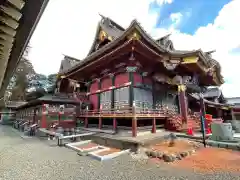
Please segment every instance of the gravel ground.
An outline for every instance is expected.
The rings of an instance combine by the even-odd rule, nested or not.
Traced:
[[[186,180],[198,180],[202,179],[211,180],[218,179],[231,180],[240,179],[239,176],[230,173],[220,174],[197,174],[193,172],[177,169],[173,169],[173,167],[166,164],[155,165],[157,164],[145,160],[138,161],[127,154],[115,159],[105,162],[101,162],[94,160],[89,157],[81,157],[77,155],[77,153],[64,147],[50,146],[49,141],[45,141],[34,138],[28,139],[22,139],[9,127],[0,126],[0,180],[77,180],[112,180],[110,179],[119,180],[125,180],[123,179],[132,180],[173,180],[177,179]]]

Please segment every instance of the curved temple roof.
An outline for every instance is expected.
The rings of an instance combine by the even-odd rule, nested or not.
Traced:
[[[87,57],[74,66],[68,69],[61,72],[60,74],[68,75],[72,73],[92,61],[103,53],[117,46],[117,44],[128,37],[131,33],[136,32],[147,42],[158,51],[157,53],[166,55],[169,57],[182,58],[195,56],[199,58],[198,62],[203,65],[206,72],[210,71],[216,72],[216,75],[219,80],[219,85],[224,83],[223,78],[221,75],[221,68],[219,63],[211,57],[211,53],[214,51],[204,52],[201,49],[197,50],[188,51],[178,50],[174,49],[173,42],[169,38],[171,34],[167,34],[167,35],[156,40],[155,40],[150,36],[148,35],[137,21],[138,20],[133,20],[130,25],[126,30],[109,18],[101,15],[102,19],[99,23],[97,29],[94,42],[93,43],[89,53]],[[100,46],[99,36],[102,32],[100,31],[104,31],[104,36],[107,36],[108,41],[107,45]]]
[[[1,23],[0,24],[0,32],[1,30],[0,37],[0,100],[3,100],[4,93],[6,89],[10,79],[11,78],[20,59],[37,24],[49,0],[0,0],[0,12],[1,10],[0,19]]]

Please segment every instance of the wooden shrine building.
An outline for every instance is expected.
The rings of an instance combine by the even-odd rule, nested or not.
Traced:
[[[176,50],[168,35],[156,40],[148,35],[136,20],[133,20],[129,27],[125,29],[109,18],[103,16],[98,25],[94,41],[86,58],[80,61],[70,57],[66,56],[62,64],[69,64],[69,59],[73,59],[73,63],[67,68],[62,67],[58,77],[57,88],[56,92],[65,93],[74,93],[78,98],[81,103],[88,101],[77,115],[85,123],[85,127],[97,126],[101,129],[105,127],[111,127],[115,130],[123,127],[132,129],[132,136],[137,136],[137,130],[146,127],[151,128],[152,132],[156,132],[156,127],[166,126],[166,124],[174,126],[174,124],[166,123],[167,119],[174,116],[181,119],[180,125],[188,123],[189,119],[189,115],[188,94],[195,92],[201,93],[204,88],[211,86],[219,86],[224,83],[221,73],[221,68],[219,63],[213,59],[210,52],[204,52],[201,50],[186,51]]]

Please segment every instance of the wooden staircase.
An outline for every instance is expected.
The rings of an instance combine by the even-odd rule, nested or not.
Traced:
[[[166,121],[165,128],[170,131],[181,131],[182,127],[182,117],[179,115],[173,115],[169,117],[168,117]]]
[[[168,118],[167,119],[165,126],[166,129],[170,131],[182,132],[182,131],[186,132],[188,130],[186,129],[192,128],[194,132],[195,131],[199,131],[201,130],[201,126],[200,119],[198,117],[190,116],[188,117],[187,124],[184,125],[183,123],[183,119],[182,119],[181,115],[173,115]]]

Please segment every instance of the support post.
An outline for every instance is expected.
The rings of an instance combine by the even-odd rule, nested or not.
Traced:
[[[129,87],[129,105],[132,109],[133,106],[134,96],[133,84],[134,86],[134,74],[133,73],[135,72],[128,72],[129,74],[129,82],[131,83]]]
[[[115,116],[113,119],[113,131],[115,131],[116,133],[117,129],[117,121]]]
[[[90,87],[91,83],[90,82],[86,82],[85,84],[87,88],[87,93],[90,93]],[[87,100],[89,100],[89,95],[87,95]]]
[[[152,122],[152,133],[156,133],[156,119],[157,118],[153,117]]]
[[[102,129],[102,118],[100,114],[99,119],[99,129]]]
[[[178,91],[179,101],[180,109],[180,113],[183,119],[183,124],[187,124],[188,115],[187,104],[185,90],[186,90],[186,86],[181,84],[182,85],[178,85]]]
[[[156,92],[156,90],[155,83],[156,85],[155,80],[152,79],[152,92],[153,102],[152,107],[155,115],[156,111],[155,113],[156,105],[156,96],[155,98]]]
[[[33,113],[33,124],[37,123],[36,122],[36,108],[34,108]],[[0,116],[1,116],[1,115],[0,114]]]
[[[58,124],[60,125],[61,118],[61,114],[59,112],[58,114]]]
[[[205,109],[205,105],[204,101],[203,96],[204,95],[200,94],[200,107],[201,117],[200,115],[201,121],[201,128],[203,141],[204,147],[206,147],[205,134],[205,116],[206,112]]]
[[[87,106],[85,114],[86,115],[84,123],[84,127],[87,128],[88,128],[88,106]]]
[[[88,128],[88,117],[85,117],[84,126],[86,128]]]
[[[232,107],[230,111],[232,119],[232,120],[236,120],[236,118],[235,114],[233,110],[233,109]]]
[[[115,99],[114,94],[115,88],[112,88],[111,91],[111,110],[114,111],[114,103]],[[115,87],[115,75],[113,74],[111,74],[109,75],[111,79],[112,87]]]
[[[132,137],[136,137],[137,135],[137,118],[134,116],[132,119]]]
[[[98,109],[100,113],[101,110],[101,93],[96,94],[98,95]],[[101,90],[101,79],[97,79],[98,83],[98,90]]]
[[[47,128],[47,115],[46,117],[47,113],[47,109],[45,104],[42,104],[42,112],[41,123],[40,127],[43,128]]]

